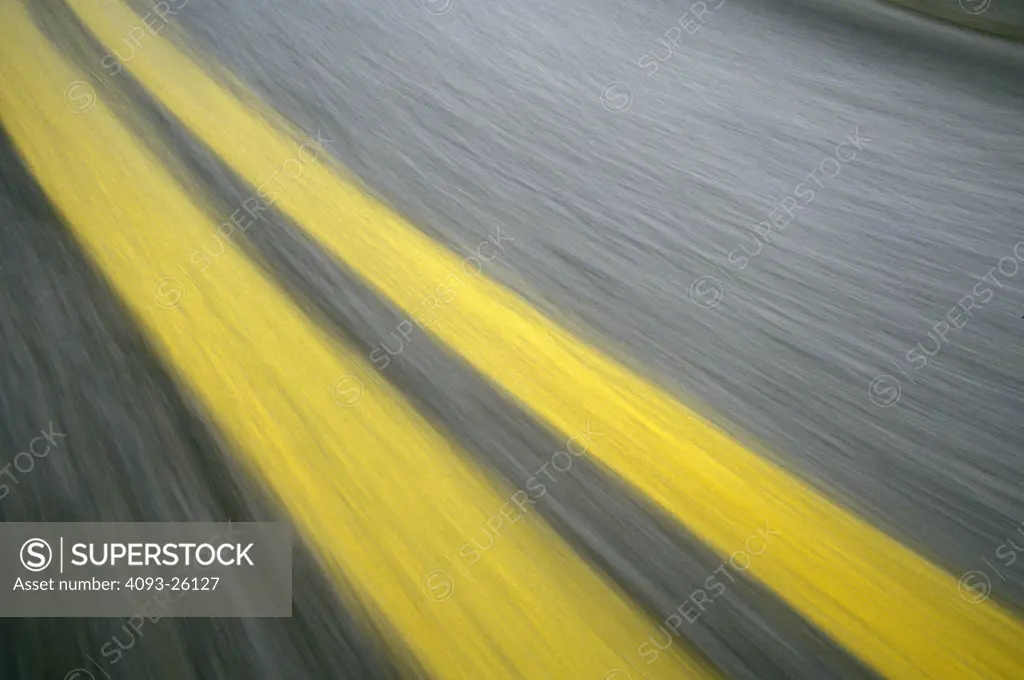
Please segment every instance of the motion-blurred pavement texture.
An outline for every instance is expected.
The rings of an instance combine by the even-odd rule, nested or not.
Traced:
[[[0,465],[0,518],[10,521],[290,521],[298,529],[291,619],[0,619],[0,677],[20,680],[410,678],[637,680],[671,678],[1024,678],[1024,270],[1024,49],[861,0],[631,0],[374,0],[0,0]],[[45,453],[29,447],[45,432]]]

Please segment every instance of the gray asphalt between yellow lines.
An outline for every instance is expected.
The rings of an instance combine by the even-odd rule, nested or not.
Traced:
[[[836,9],[728,0],[649,77],[637,63],[689,7],[596,2],[583,13],[553,0],[518,3],[290,4],[262,1],[189,4],[180,13],[182,28],[294,120],[333,139],[332,151],[392,204],[443,242],[469,253],[498,226],[514,239],[487,271],[597,340],[685,398],[701,399],[737,437],[782,457],[782,462],[953,573],[980,572],[991,581],[992,597],[1012,605],[1024,604],[1024,581],[1006,546],[1024,519],[1022,448],[1021,275],[1004,260],[1024,237],[1020,153],[1024,148],[1020,58],[980,40],[910,19],[896,19],[880,32],[871,6],[846,4]],[[0,394],[3,451],[13,452],[51,420],[71,430],[66,460],[55,453],[0,504],[7,519],[193,519],[266,516],[256,492],[229,466],[205,427],[180,399],[30,187],[7,147],[2,149],[4,188]],[[394,672],[344,613],[296,568],[296,620],[277,622],[167,622],[122,663],[132,677],[378,677]],[[669,615],[722,561],[581,462],[539,504],[540,513],[659,619]],[[519,488],[563,445],[423,335],[416,336],[386,373],[461,444]],[[868,673],[763,590],[741,580],[686,634],[732,677],[866,677]],[[253,248],[313,311],[369,354],[402,319],[277,216],[249,234]],[[9,677],[61,677],[122,623],[8,622],[1,667]],[[138,123],[200,179],[195,185],[228,212],[248,195],[235,179],[156,108],[129,92]],[[762,250],[751,233],[801,183],[817,194]],[[968,294],[977,299],[973,316],[960,315],[925,365],[905,357],[917,343],[934,348],[935,325]],[[866,140],[850,160],[836,145],[853,134]],[[728,254],[745,245],[749,264],[738,271]],[[987,271],[995,280],[990,299],[975,287]],[[84,40],[75,55],[97,59]]]

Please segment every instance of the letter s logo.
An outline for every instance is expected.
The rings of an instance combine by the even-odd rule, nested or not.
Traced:
[[[32,538],[25,542],[22,547],[20,553],[21,562],[26,569],[33,572],[39,572],[45,570],[50,564],[52,560],[52,550],[49,545],[45,540],[37,538]]]

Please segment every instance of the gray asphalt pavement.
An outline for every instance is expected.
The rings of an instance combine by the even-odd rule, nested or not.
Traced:
[[[467,253],[497,228],[515,240],[487,273],[705,414],[745,444],[786,467],[955,575],[978,569],[992,578],[994,599],[1015,610],[1024,605],[1024,561],[1007,564],[1005,544],[1024,522],[1024,48],[860,0],[714,0],[696,4],[663,1],[467,0],[189,0],[172,26],[306,130],[323,129],[335,155],[374,192],[438,241]],[[51,421],[69,432],[67,442],[0,503],[4,520],[246,519],[274,517],[277,511],[229,460],[214,428],[177,392],[68,237],[6,145],[0,169],[0,452],[14,452]],[[146,678],[362,678],[418,675],[379,649],[386,631],[366,632],[331,597],[314,559],[296,557],[296,618],[283,622],[167,620],[112,676]],[[540,510],[577,547],[660,620],[718,563],[698,540],[659,520],[583,463]],[[425,339],[398,358],[389,375],[469,451],[518,486],[557,441],[466,367]],[[756,583],[744,583],[691,633],[693,643],[732,678],[873,677]],[[397,315],[278,216],[246,244],[335,330],[368,350],[396,326]],[[60,622],[3,620],[0,676],[58,679],[120,630],[121,621]],[[246,190],[156,106],[135,106],[135,125],[158,149],[171,150],[218,206],[238,205]],[[40,21],[76,55],[94,55],[96,47],[41,2]]]
[[[560,1],[335,3],[227,0],[191,6],[180,14],[186,32],[291,118],[334,138],[338,156],[374,191],[444,243],[469,250],[496,224],[516,239],[493,275],[712,415],[729,431],[828,491],[953,572],[981,569],[1024,520],[1024,360],[1024,271],[1017,271],[1024,226],[1024,56],[1018,47],[869,3],[715,0],[695,32],[690,3],[600,1],[581,6]],[[1006,569],[995,596],[1024,604],[1024,571]],[[948,333],[934,326],[972,293],[976,307],[954,314]],[[786,222],[785,197],[798,204],[788,225],[754,232],[764,220]],[[742,269],[736,268],[737,248],[756,253]]]

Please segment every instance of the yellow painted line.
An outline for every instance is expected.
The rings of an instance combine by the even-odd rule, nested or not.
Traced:
[[[371,369],[366,361],[322,331],[240,251],[229,245],[199,289],[187,281],[184,293],[162,280],[215,233],[217,221],[189,198],[157,159],[112,117],[101,97],[81,115],[70,112],[61,96],[68,83],[87,80],[59,57],[15,0],[0,0],[0,75],[5,83],[0,119],[32,171],[81,244],[130,309],[162,357],[229,438],[240,456],[268,483],[330,570],[355,587],[358,597],[400,637],[394,648],[410,648],[427,671],[437,678],[600,678],[655,631],[653,624],[574,553],[544,522],[524,521],[505,531],[465,576],[452,572],[453,582],[433,569],[455,570],[444,560],[508,501],[511,490],[495,486],[388,384],[369,385],[359,408],[344,409],[332,400],[332,381],[337,375]],[[716,673],[679,652],[658,677],[716,678]],[[295,156],[298,144],[288,144],[278,162]]]
[[[456,299],[435,312],[428,330],[560,432],[571,435],[588,418],[603,435],[593,444],[592,456],[685,524],[725,556],[739,549],[752,530],[767,521],[785,537],[752,564],[749,571],[836,640],[890,678],[1019,678],[1024,676],[1024,627],[994,603],[970,604],[960,597],[956,579],[780,469],[741,446],[663,391],[577,339],[503,287],[481,276],[465,276],[461,260],[429,239],[340,173],[319,165],[303,175],[296,189],[282,196],[278,206],[345,263],[410,315],[420,314],[425,299],[455,290]],[[256,186],[274,170],[275,160],[294,145],[288,124],[254,100],[240,102],[169,42],[160,37],[125,66],[244,179]],[[105,44],[112,45],[135,18],[122,4],[108,1],[73,4],[74,9]],[[460,285],[450,282],[455,271]]]

